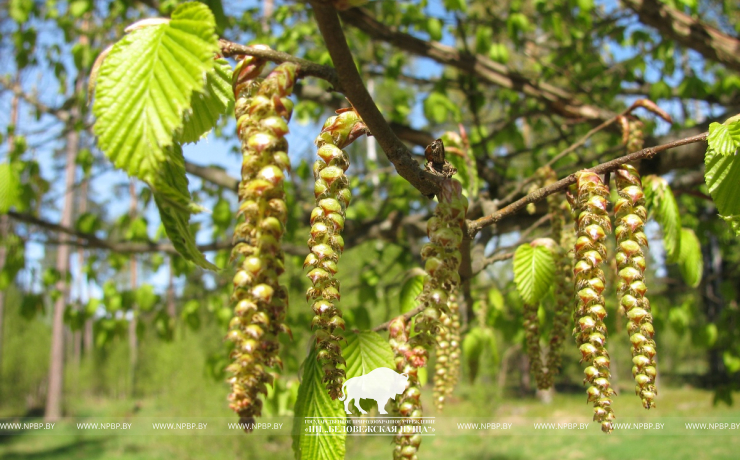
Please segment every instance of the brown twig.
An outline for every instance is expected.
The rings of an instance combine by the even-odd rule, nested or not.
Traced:
[[[366,88],[359,74],[349,48],[336,11],[331,4],[322,3],[316,0],[310,0],[317,23],[335,67],[340,82],[344,92],[362,118],[368,128],[400,175],[426,196],[435,194],[438,189],[438,178],[421,169],[409,150],[404,144],[394,133],[378,109]]]
[[[274,50],[243,45],[220,39],[219,44],[221,54],[226,57],[230,57],[242,55],[259,57],[275,63],[291,62],[298,65],[297,76],[300,77],[310,76],[322,79],[330,83],[335,91],[344,92],[340,81],[334,68],[315,63],[311,61],[293,56],[287,53]]]
[[[539,189],[503,208],[487,216],[471,221],[467,221],[467,235],[472,238],[483,228],[494,224],[516,213],[530,203],[535,203],[554,193],[564,190],[576,181],[576,175],[573,173],[557,182],[548,186]],[[658,153],[672,148],[694,143],[705,141],[708,133],[704,133],[657,146],[643,149],[587,169],[598,174],[603,174],[615,170],[621,165],[638,160],[651,158]]]
[[[360,8],[352,8],[341,13],[342,19],[347,23],[363,31],[373,39],[385,41],[404,51],[432,59],[444,65],[454,67],[477,77],[484,83],[518,91],[528,96],[533,97],[546,103],[551,110],[565,117],[590,120],[606,120],[613,116],[612,112],[599,107],[579,103],[573,95],[556,86],[549,83],[530,79],[483,55],[464,53],[453,47],[434,41],[425,41],[406,33],[401,32],[379,22],[367,10]]]
[[[32,215],[13,211],[9,211],[7,215],[15,220],[29,224],[58,233],[76,237],[78,240],[54,240],[48,239],[44,242],[51,244],[66,245],[77,247],[102,249],[124,254],[156,252],[164,252],[172,254],[179,254],[171,243],[161,243],[149,242],[143,243],[124,241],[109,241],[79,230],[41,219]],[[219,241],[198,246],[199,251],[214,251],[224,249],[230,249],[233,244],[229,241]],[[302,248],[292,245],[283,245],[286,253],[304,256],[306,251]]]
[[[417,307],[402,315],[407,321],[414,316],[422,311],[427,306],[421,305]],[[387,329],[390,324],[395,318],[391,319],[373,328],[373,332],[378,332]]]

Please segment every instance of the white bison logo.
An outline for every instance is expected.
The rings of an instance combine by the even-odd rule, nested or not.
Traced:
[[[368,413],[360,407],[359,403],[360,399],[374,399],[377,403],[380,414],[387,414],[385,407],[386,403],[391,399],[395,399],[396,394],[402,394],[405,390],[408,379],[408,374],[400,374],[393,370],[388,368],[378,368],[366,374],[347,380],[342,387],[343,397],[339,398],[340,401],[344,401],[346,414],[351,414],[349,407],[350,400],[354,399],[354,404],[362,414]]]

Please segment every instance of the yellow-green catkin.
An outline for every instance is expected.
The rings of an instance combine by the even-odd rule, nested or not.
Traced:
[[[283,183],[285,174],[290,168],[287,153],[288,146],[284,136],[288,131],[287,124],[292,112],[292,103],[288,97],[292,92],[295,79],[296,65],[287,63],[279,66],[262,81],[258,77],[266,62],[252,57],[245,57],[239,61],[233,74],[233,84],[238,135],[241,141],[243,158],[242,177],[238,192],[240,204],[233,242],[232,261],[236,261],[237,271],[233,279],[233,291],[234,315],[230,323],[227,338],[234,346],[231,356],[232,362],[227,369],[232,390],[229,396],[230,406],[240,417],[240,421],[248,432],[261,412],[262,403],[258,394],[267,395],[267,385],[272,384],[274,378],[267,368],[283,367],[278,355],[279,345],[277,335],[283,332],[291,334],[284,322],[288,307],[288,291],[277,279],[284,270],[284,258],[281,246],[287,215]]]
[[[436,336],[435,355],[434,399],[438,411],[443,411],[446,397],[451,394],[459,379],[460,355],[460,331],[459,306],[454,295],[450,295],[448,302],[448,313],[440,313],[440,329]]]
[[[603,319],[606,317],[605,302],[602,294],[605,288],[605,278],[601,265],[607,257],[606,247],[603,242],[611,231],[611,224],[607,211],[609,191],[597,174],[589,171],[576,172],[577,182],[570,197],[576,223],[575,264],[573,272],[577,302],[575,312],[575,324],[574,335],[582,357],[582,361],[590,364],[584,369],[585,381],[591,386],[587,389],[588,401],[594,403],[594,415],[593,420],[600,423],[604,432],[611,433],[614,416],[611,397],[614,393],[610,383],[610,358],[605,345],[607,332]]]
[[[417,372],[419,367],[425,367],[428,357],[428,350],[438,343],[436,338],[444,328],[441,319],[450,318],[450,327],[454,327],[453,312],[450,307],[450,294],[456,291],[460,283],[459,268],[462,259],[460,248],[468,203],[462,192],[461,184],[452,178],[441,181],[437,207],[434,214],[427,223],[427,234],[431,241],[422,247],[421,254],[425,262],[426,274],[422,291],[416,300],[418,305],[424,308],[415,317],[415,334],[412,338],[402,317],[396,319],[389,328],[393,347],[396,342],[397,367],[409,376],[407,388],[397,404],[402,417],[421,418],[422,412]],[[402,422],[395,439],[394,459],[414,459],[422,437],[413,431],[413,425],[407,425]],[[446,366],[438,368],[434,378],[447,383],[448,370]],[[436,395],[444,397],[444,391],[440,391]],[[450,348],[451,342],[447,341],[446,348]],[[404,334],[399,335],[403,325]]]
[[[422,440],[421,434],[415,431],[419,427],[418,423],[422,420],[423,412],[421,401],[421,386],[419,381],[418,370],[427,364],[427,353],[425,348],[420,346],[413,347],[410,343],[410,321],[401,315],[390,322],[389,327],[389,342],[394,353],[396,370],[408,377],[406,387],[402,395],[396,397],[396,406],[398,412],[403,418],[398,421],[397,432],[394,438],[395,444],[393,454],[394,460],[409,460],[415,458]]]
[[[644,277],[646,262],[642,248],[647,246],[647,239],[644,230],[644,224],[647,218],[647,213],[640,175],[632,165],[624,165],[614,173],[619,197],[614,206],[615,222],[615,233],[617,245],[617,267],[619,279],[617,291],[620,307],[626,314],[629,320],[627,327],[630,337],[634,367],[632,371],[636,386],[635,390],[645,408],[649,409],[656,406],[654,400],[657,393],[655,385],[656,371],[656,347],[650,304],[645,294],[647,290]]]
[[[341,396],[345,372],[339,365],[345,364],[341,354],[342,337],[336,329],[345,329],[345,323],[337,303],[340,298],[340,287],[336,277],[339,258],[344,249],[344,243],[341,233],[344,228],[346,209],[351,200],[349,181],[345,173],[349,166],[349,157],[343,149],[360,136],[367,133],[367,128],[354,110],[350,108],[327,120],[315,142],[319,159],[314,163],[313,170],[315,181],[314,190],[316,205],[311,214],[310,223],[311,227],[308,245],[311,251],[305,260],[304,267],[310,269],[307,275],[313,284],[306,295],[314,313],[311,327],[315,329],[318,350],[317,358],[324,372],[324,382],[331,398],[336,399]]]

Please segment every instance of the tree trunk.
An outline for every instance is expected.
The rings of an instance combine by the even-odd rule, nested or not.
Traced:
[[[170,317],[174,319],[176,316],[175,291],[174,284],[174,276],[172,256],[168,257],[169,265],[168,276],[167,301],[167,312]]]
[[[129,380],[130,395],[134,396],[136,365],[137,367],[138,349],[137,327],[138,313],[137,304],[132,305],[132,315],[130,320],[128,333],[129,337],[130,365],[129,373],[130,381]],[[135,184],[133,178],[130,182],[130,216],[132,221],[136,218],[137,208],[137,201]],[[130,283],[132,292],[135,292],[137,285],[137,263],[136,256],[132,254],[130,257]]]
[[[13,126],[13,129],[8,136],[8,152],[12,152],[15,140],[14,132],[17,127],[18,121],[19,96],[15,93],[11,101],[11,107],[9,124]],[[2,375],[3,340],[4,322],[4,308],[5,292],[0,289],[0,378]],[[4,242],[9,232],[10,224],[7,214],[0,217],[0,241]],[[0,248],[0,271],[4,268],[5,264],[7,251],[3,243]],[[16,80],[15,85],[19,84],[19,76],[16,76]]]
[[[78,303],[81,310],[85,309],[84,302],[87,285],[87,280],[83,274],[83,268],[85,259],[84,254],[84,249],[80,246],[77,251],[78,265],[78,273],[77,277],[78,289]],[[75,364],[78,369],[83,351],[86,353],[88,352],[87,343],[83,343],[83,337],[86,332],[87,324],[92,320],[87,320],[82,329],[75,331]],[[82,180],[79,190],[78,217],[87,211],[87,207],[89,180],[86,178]]]
[[[3,352],[4,304],[4,291],[0,289],[0,382],[2,382],[2,360]],[[7,233],[8,235],[9,221],[7,215],[2,215],[0,218],[0,241],[5,240]],[[4,244],[0,244],[0,272],[4,268],[6,257],[6,248]],[[1,387],[0,389],[0,397],[2,394]]]
[[[63,318],[67,294],[67,287],[66,280],[69,264],[70,248],[66,243],[69,238],[66,234],[60,234],[61,243],[58,247],[56,267],[62,277],[56,287],[61,293],[54,305],[52,325],[52,333],[49,376],[45,414],[45,421],[56,421],[61,417],[64,368],[64,322]],[[76,167],[75,160],[79,143],[79,133],[72,128],[67,136],[64,205],[60,224],[65,227],[71,227],[72,223],[73,201],[73,191]],[[76,112],[71,119],[76,118]]]

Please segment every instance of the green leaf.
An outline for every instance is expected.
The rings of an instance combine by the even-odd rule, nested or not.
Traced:
[[[153,184],[155,202],[159,210],[161,220],[168,237],[172,242],[176,250],[188,260],[193,262],[201,267],[213,270],[217,270],[216,266],[207,261],[196,245],[194,235],[189,225],[189,218],[191,213],[200,211],[189,200],[188,181],[185,175],[184,159],[180,147],[176,145],[171,149],[177,153],[171,154],[178,161],[169,161],[163,164],[157,175]]]
[[[415,276],[406,280],[400,291],[399,300],[401,313],[406,313],[412,310],[417,306],[416,299],[423,290],[424,276]]]
[[[33,0],[10,0],[8,7],[9,15],[11,18],[19,24],[23,24],[27,22],[31,13],[33,10],[34,4]]]
[[[215,66],[213,56],[217,49],[214,19],[207,7],[199,3],[186,3],[175,9],[170,22],[135,30],[116,43],[104,61],[98,77],[93,112],[97,118],[94,128],[101,148],[117,167],[145,180],[167,159],[165,148],[173,143],[173,133],[182,128],[184,111],[189,107],[192,94],[203,89],[205,75]]]
[[[14,283],[16,276],[20,270],[24,268],[25,264],[25,243],[16,235],[11,233],[6,235],[4,239],[0,240],[0,246],[4,246],[5,252],[5,260],[3,265],[0,269],[0,291],[7,289],[10,285]]]
[[[147,229],[147,222],[145,218],[141,217],[138,217],[133,220],[130,223],[124,237],[126,240],[140,242],[148,242],[149,240]]]
[[[345,433],[313,435],[305,432],[305,417],[321,417],[344,418],[345,414],[342,402],[330,398],[322,382],[323,372],[317,360],[317,351],[314,347],[304,362],[302,378],[294,411],[295,416],[292,432],[294,453],[297,460],[333,460],[345,458]]]
[[[442,39],[442,29],[443,25],[441,21],[437,18],[429,17],[427,20],[427,24],[426,31],[428,32],[430,39],[434,41],[438,41]]]
[[[740,182],[740,162],[737,155],[724,156],[717,152],[708,150],[705,156],[705,180],[710,194],[720,214],[726,216],[731,216],[740,214]]]
[[[533,247],[528,244],[523,244],[516,249],[513,262],[514,280],[517,286],[518,291],[525,303],[532,305],[536,305],[548,291],[552,284],[556,267],[552,253],[549,249],[543,246],[539,246]]]
[[[448,98],[446,94],[439,92],[431,92],[424,102],[424,112],[427,119],[438,124],[446,122],[451,114],[454,121],[459,121],[461,117],[460,108]]]
[[[80,215],[77,219],[75,224],[75,228],[82,233],[93,234],[99,230],[102,226],[102,221],[98,215],[93,213],[87,212]]]
[[[740,121],[736,121],[728,124],[722,124],[715,122],[711,123],[709,127],[708,142],[708,150],[712,150],[724,156],[733,155],[740,144]]]
[[[17,171],[13,163],[2,162],[4,163],[0,163],[0,214],[4,214],[8,212],[10,208],[19,204],[22,192],[20,179]]]
[[[668,183],[662,178],[653,175],[644,177],[643,183],[645,187],[645,194],[648,208],[657,222],[661,225],[663,232],[663,239],[667,261],[671,263],[676,261],[680,251],[681,235],[681,220],[680,213],[676,200]]]
[[[196,142],[215,127],[220,117],[225,114],[233,113],[234,96],[231,84],[232,67],[225,59],[220,59],[215,62],[213,69],[206,74],[206,80],[204,90],[192,94],[189,108],[184,114],[184,124],[181,130],[176,136],[176,140],[181,143],[189,143]]]
[[[213,208],[212,214],[212,218],[214,225],[218,227],[222,231],[227,229],[231,223],[232,219],[232,214],[231,207],[229,201],[220,196]]]
[[[470,150],[466,150],[460,135],[454,132],[446,132],[441,137],[446,148],[446,158],[457,170],[456,178],[461,182],[463,188],[463,192],[466,197],[477,196],[480,182],[475,165],[475,159],[468,157],[472,154]],[[461,153],[469,156],[465,158],[452,149],[457,149]]]
[[[154,287],[150,284],[143,284],[135,291],[135,301],[139,309],[143,312],[147,312],[151,311],[159,300],[159,296],[154,292]]]
[[[151,186],[165,228],[176,249],[186,258],[205,268],[215,269],[197,249],[193,235],[188,225],[189,215],[199,209],[191,202],[181,149],[174,144],[173,134],[179,131],[184,125],[183,115],[189,107],[193,93],[204,91],[206,75],[214,68],[214,53],[218,50],[214,18],[208,7],[200,3],[184,3],[174,10],[171,21],[137,29],[115,44],[103,63],[98,77],[93,111],[97,118],[94,128],[101,148],[117,167],[145,181]]]
[[[724,216],[720,215],[720,217],[726,221],[730,226],[732,230],[735,234],[736,236],[740,237],[740,215]]]
[[[703,260],[699,241],[693,230],[686,228],[681,228],[681,237],[680,248],[677,261],[683,278],[687,285],[693,288],[697,287],[701,281],[703,270]]]
[[[93,6],[91,0],[74,0],[69,3],[69,8],[68,12],[75,18],[80,18],[84,14],[91,10]]]
[[[364,331],[350,335],[347,339],[347,343],[342,351],[342,356],[346,362],[346,379],[363,375],[377,368],[383,367],[395,369],[394,355],[389,343],[377,333],[372,331]]]
[[[729,350],[725,350],[723,354],[723,362],[729,374],[733,374],[740,371],[740,357],[735,355]]]

